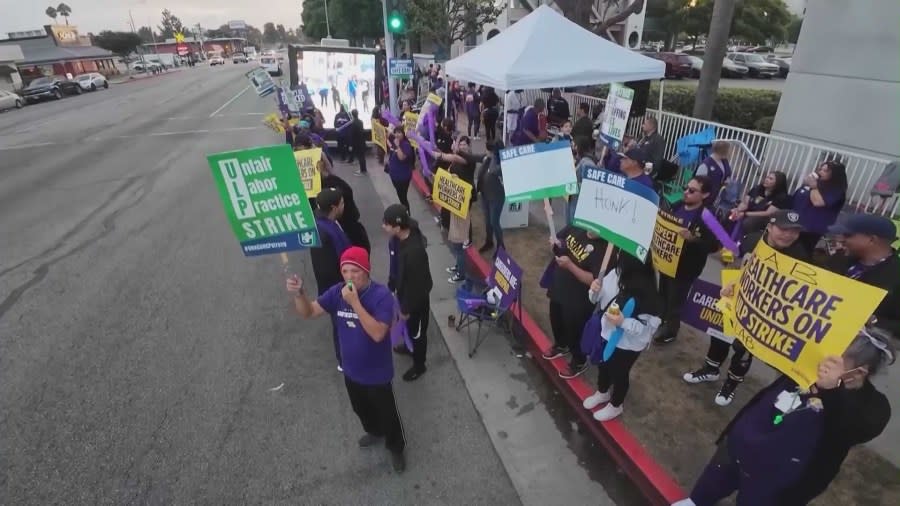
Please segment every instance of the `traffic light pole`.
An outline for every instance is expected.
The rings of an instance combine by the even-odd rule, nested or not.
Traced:
[[[394,58],[394,45],[393,34],[388,27],[388,19],[387,0],[382,0],[383,16],[385,50],[386,58],[386,78],[388,83],[389,99],[389,105],[391,113],[396,117],[399,113],[399,104],[397,94],[398,92],[395,79],[390,76],[390,63]]]

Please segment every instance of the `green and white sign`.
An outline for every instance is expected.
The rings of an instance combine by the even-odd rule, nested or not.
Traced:
[[[559,141],[555,142],[531,144],[511,147],[501,151],[501,167],[507,203],[512,203],[566,196],[577,193],[578,188],[573,155],[569,141]]]
[[[313,213],[295,161],[292,149],[286,144],[275,145],[213,154],[207,156],[228,219],[245,255],[253,256],[321,246]]]

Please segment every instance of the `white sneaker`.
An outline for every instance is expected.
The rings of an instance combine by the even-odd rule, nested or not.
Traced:
[[[341,365],[338,365],[337,367],[337,371],[341,373],[343,373],[343,369]]]
[[[623,410],[623,406],[616,407],[611,404],[608,404],[601,409],[595,412],[593,416],[595,420],[603,422],[612,420],[622,414]]]
[[[588,410],[592,410],[593,409],[601,404],[609,402],[610,398],[609,392],[603,393],[597,390],[595,393],[588,397],[583,401],[583,407]]]

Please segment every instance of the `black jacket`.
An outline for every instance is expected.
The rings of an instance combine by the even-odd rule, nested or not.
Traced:
[[[594,127],[593,123],[589,117],[585,116],[576,120],[573,126],[572,133],[572,137],[576,140],[582,137],[592,139]]]
[[[318,296],[324,294],[328,289],[337,284],[343,282],[343,278],[340,271],[340,259],[328,234],[320,233],[321,246],[317,248],[309,248],[313,273],[317,284]]]
[[[414,311],[426,308],[429,304],[429,295],[433,285],[425,239],[418,227],[412,227],[410,235],[407,239],[399,241],[397,249],[397,269],[396,278],[388,283],[395,288],[401,312],[407,315]]]
[[[361,215],[354,198],[352,187],[345,181],[341,178],[332,174],[322,177],[322,188],[336,188],[340,190],[342,194],[344,202],[344,211],[338,221],[341,226],[353,245],[362,247],[368,251],[372,248],[366,231],[360,220]]]
[[[896,338],[900,338],[900,258],[895,250],[892,255],[882,262],[864,271],[858,280],[869,285],[884,289],[887,293],[873,314],[877,319],[875,325],[888,331]],[[855,263],[856,259],[843,254],[838,254],[828,258],[824,267],[833,272],[846,276],[850,267]]]
[[[352,146],[360,148],[364,148],[366,141],[365,129],[363,123],[359,118],[352,119],[352,124],[346,128],[350,130],[349,140]]]

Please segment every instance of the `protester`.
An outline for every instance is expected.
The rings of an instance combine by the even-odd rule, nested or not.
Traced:
[[[480,125],[480,96],[477,91],[475,83],[470,82],[464,95],[465,109],[467,117],[467,132],[468,136],[478,140]]]
[[[651,262],[642,261],[620,251],[616,269],[605,276],[592,282],[589,292],[589,298],[592,303],[599,303],[605,314],[601,318],[601,342],[603,346],[609,346],[608,340],[616,329],[624,331],[609,359],[598,364],[597,391],[583,401],[583,408],[591,410],[603,403],[608,403],[603,408],[595,412],[593,416],[598,421],[610,421],[622,414],[624,402],[629,388],[630,371],[639,356],[650,344],[651,338],[661,322],[660,318],[662,303],[657,290],[655,273]],[[611,313],[608,309],[614,302],[621,309],[630,299],[634,299],[634,309],[631,317],[626,317],[620,310]]]
[[[500,100],[493,87],[485,87],[481,95],[481,114],[483,119],[485,130],[486,142],[492,142],[496,140],[496,125],[499,118],[499,106]]]
[[[572,355],[567,370],[559,373],[560,377],[567,379],[575,378],[585,372],[588,366],[587,359],[580,346],[580,340],[584,326],[591,316],[594,306],[586,296],[584,290],[589,287],[598,276],[604,277],[606,272],[600,273],[607,242],[592,232],[571,226],[566,226],[551,241],[554,257],[549,268],[553,272],[548,292],[550,323],[555,343],[550,349],[543,353],[543,358],[549,360],[564,356]],[[615,266],[607,266],[607,271]]]
[[[387,129],[388,126],[387,121],[382,118],[380,108],[382,106],[375,106],[372,111],[371,122],[373,125],[377,122]],[[383,165],[385,157],[385,150],[379,146],[375,144],[376,150],[376,158],[379,165]]]
[[[715,141],[712,145],[710,155],[702,161],[695,171],[694,175],[709,177],[711,182],[710,194],[704,203],[705,206],[709,207],[714,205],[723,186],[730,178],[732,174],[732,170],[729,162],[730,148],[729,142],[725,141]],[[654,168],[659,169],[658,165],[654,165]]]
[[[814,172],[805,178],[803,184],[792,196],[793,207],[799,214],[805,230],[801,236],[801,241],[812,254],[821,238],[826,234],[828,227],[835,223],[846,200],[848,181],[844,164],[836,160],[832,160],[821,164]]]
[[[715,403],[720,406],[727,406],[733,401],[737,387],[742,383],[752,364],[752,357],[740,341],[736,340],[730,343],[709,335],[710,342],[704,365],[694,371],[684,374],[683,379],[690,384],[719,381],[721,367],[729,353],[729,349],[733,349],[733,354],[726,379],[714,399]],[[765,230],[754,232],[744,237],[739,244],[739,253],[743,263],[747,262],[760,240],[776,251],[788,257],[804,262],[810,262],[811,258],[805,247],[798,241],[802,229],[797,212],[779,209],[771,218]],[[734,293],[734,284],[722,287],[721,296],[732,297]]]
[[[731,220],[738,221],[744,234],[748,234],[763,229],[771,217],[780,209],[791,209],[791,201],[788,191],[786,173],[778,171],[774,171],[767,174],[761,183],[753,188],[743,197],[741,202],[731,215]]]
[[[553,141],[565,141],[569,142],[573,150],[573,155],[575,150],[573,138],[572,133],[573,125],[571,120],[565,120],[561,125],[558,132],[554,137]]]
[[[286,288],[294,297],[295,310],[304,319],[318,317],[328,313],[336,326],[341,353],[344,358],[344,379],[350,402],[365,431],[358,443],[361,448],[372,447],[383,437],[392,458],[393,469],[400,474],[405,470],[405,435],[391,384],[393,376],[393,360],[390,343],[390,327],[394,318],[394,298],[387,287],[371,280],[369,255],[362,248],[351,247],[341,255],[339,264],[341,279],[312,301],[306,296],[302,279],[295,275],[287,279]]]
[[[338,223],[353,246],[361,247],[370,253],[371,249],[371,244],[366,230],[361,221],[361,214],[355,201],[352,187],[345,181],[334,173],[330,168],[323,165],[320,168],[322,188],[333,188],[339,190],[341,194],[343,203],[343,210],[337,219]]]
[[[427,242],[416,221],[411,218],[406,208],[399,204],[392,204],[384,210],[382,229],[389,235],[390,271],[388,287],[396,294],[402,318],[406,321],[407,330],[412,342],[413,366],[402,375],[403,381],[414,381],[426,372],[427,332],[430,315],[430,295],[433,285],[426,248]],[[394,348],[395,353],[410,354],[404,344]]]
[[[889,335],[880,329],[862,328],[841,357],[828,356],[819,363],[816,383],[807,391],[783,375],[757,394],[732,420],[717,441],[717,451],[695,484],[688,499],[674,503],[678,506],[712,506],[737,491],[737,505],[804,506],[825,491],[838,472],[850,449],[870,441],[882,433],[891,416],[889,400],[871,384],[870,377],[894,362],[895,354]]]
[[[549,123],[556,126],[560,126],[564,122],[570,120],[570,111],[568,102],[561,95],[561,90],[558,88],[554,88],[550,97],[547,101],[547,110]]]
[[[681,324],[680,315],[691,286],[703,271],[708,255],[719,248],[718,242],[702,220],[703,203],[710,193],[710,179],[705,176],[696,176],[690,180],[685,188],[682,201],[672,207],[669,213],[683,221],[687,226],[678,232],[685,241],[676,269],[676,274],[673,279],[665,275],[660,275],[660,292],[664,300],[663,323],[654,337],[654,342],[658,344],[672,343],[676,338]]]
[[[503,186],[500,153],[504,147],[502,141],[496,141],[495,143],[486,145],[491,155],[481,166],[476,177],[477,181],[477,191],[481,196],[480,201],[485,223],[485,242],[479,249],[480,253],[488,252],[496,246],[499,250],[505,248],[503,237],[503,230],[500,220],[505,204],[505,190]]]
[[[900,337],[900,258],[897,251],[891,246],[897,235],[894,223],[886,217],[866,214],[852,215],[841,223],[829,228],[829,233],[837,236],[843,249],[827,259],[825,267],[834,272],[887,291],[874,313],[874,325],[886,330],[895,336]]]
[[[350,131],[350,141],[352,150],[349,162],[352,162],[354,157],[358,160],[359,168],[354,174],[360,176],[367,174],[366,157],[366,146],[367,137],[363,122],[359,117],[359,113],[356,108],[351,111],[352,120],[351,125],[347,127]]]
[[[543,99],[537,98],[532,106],[527,107],[524,111],[516,131],[512,134],[512,145],[522,145],[539,142],[543,141],[546,137],[542,136],[542,132],[539,115],[544,113],[545,105]]]
[[[654,181],[645,171],[645,165],[649,160],[649,155],[643,148],[633,148],[624,153],[620,161],[620,173],[633,181],[644,185],[651,189],[654,189]]]
[[[455,266],[448,268],[447,272],[453,275],[449,280],[450,283],[457,283],[465,280],[464,263],[464,250],[471,242],[472,236],[471,213],[471,205],[477,199],[473,193],[469,211],[465,219],[451,213],[448,229],[448,240],[457,257]],[[449,172],[469,184],[475,187],[475,174],[478,163],[484,160],[484,155],[476,155],[471,153],[470,138],[463,136],[457,140],[453,153],[443,153],[435,150],[431,155],[439,161],[451,161]]]
[[[643,148],[648,155],[648,161],[653,163],[654,170],[658,170],[661,162],[664,158],[666,143],[665,139],[658,133],[658,122],[656,118],[648,116],[644,120],[642,124],[642,135],[636,143],[636,147]]]
[[[399,200],[407,210],[411,210],[408,199],[408,190],[415,162],[413,149],[402,126],[396,126],[393,132],[393,136],[388,139],[388,147],[389,157],[385,165],[385,171],[389,174]]]
[[[590,108],[589,104],[585,102],[582,102],[576,111],[576,120],[572,129],[572,135],[576,142],[579,137],[583,137],[591,140],[591,145],[593,148],[593,135],[594,127],[593,122],[589,116]]]
[[[578,190],[575,194],[569,196],[566,208],[566,224],[571,225],[573,221],[579,197],[581,185],[585,174],[588,169],[598,169],[597,162],[593,155],[593,144],[590,139],[583,137],[576,138],[576,153],[575,157],[576,163],[575,167]]]
[[[520,115],[525,105],[523,94],[523,90],[507,91],[504,104],[507,138],[503,142],[509,142],[509,138],[512,133],[516,131]]]
[[[455,125],[450,119],[444,119],[438,126],[435,132],[435,147],[442,153],[452,153],[453,149],[455,130]],[[442,229],[448,230],[450,221],[450,212],[441,207],[439,214],[435,219]],[[435,159],[435,168],[441,168],[448,171],[452,163],[447,160],[441,160]]]
[[[343,127],[352,121],[349,113],[347,112],[345,107],[341,105],[339,110],[334,119],[334,125],[336,130],[337,142],[337,148],[338,154],[342,162],[350,162],[352,159],[349,151],[350,143],[349,141],[351,136],[349,128],[341,128]]]

